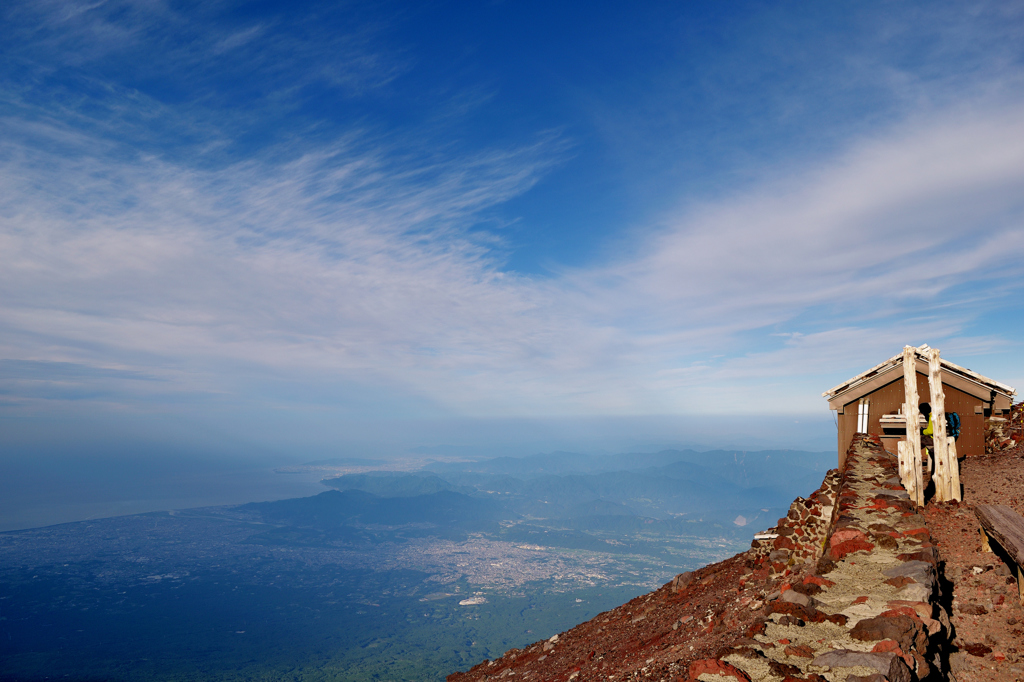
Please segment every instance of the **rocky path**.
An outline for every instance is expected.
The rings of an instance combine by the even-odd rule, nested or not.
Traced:
[[[768,618],[730,653],[691,666],[690,677],[703,681],[727,678],[757,680],[827,680],[834,682],[889,679],[903,681],[943,676],[940,652],[950,632],[947,614],[939,604],[937,557],[923,516],[917,513],[896,476],[897,463],[874,438],[858,436],[847,455],[847,466],[840,489],[833,527],[824,556],[813,569],[780,586],[780,593],[768,607]]]

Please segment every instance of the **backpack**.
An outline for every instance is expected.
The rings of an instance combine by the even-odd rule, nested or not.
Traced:
[[[946,419],[947,425],[946,432],[947,436],[950,436],[957,440],[961,432],[961,422],[958,413],[954,412],[946,412]]]

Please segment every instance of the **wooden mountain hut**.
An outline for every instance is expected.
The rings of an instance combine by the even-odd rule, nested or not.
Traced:
[[[917,394],[922,402],[929,402],[929,356],[934,352],[926,345],[915,348],[909,347],[905,351],[823,393],[837,417],[839,466],[843,466],[846,453],[855,433],[863,433],[879,436],[887,450],[895,454],[900,440],[906,440],[906,418],[903,413],[906,398],[904,379],[904,357],[914,357],[916,362]],[[1005,416],[1009,414],[1015,389],[943,359],[938,359],[942,388],[945,398],[944,409],[946,413],[955,412],[960,416],[961,432],[955,447],[959,455],[977,455],[985,452],[985,419],[994,415]],[[925,425],[924,417],[918,416],[920,427]],[[915,405],[912,411],[916,416],[917,410]]]

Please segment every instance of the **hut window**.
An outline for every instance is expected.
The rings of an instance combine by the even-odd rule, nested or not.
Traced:
[[[863,398],[859,401],[858,408],[858,423],[857,432],[867,434],[868,430],[869,400]]]

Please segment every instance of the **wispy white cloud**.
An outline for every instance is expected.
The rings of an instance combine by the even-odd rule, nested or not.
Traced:
[[[928,342],[970,357],[1006,347],[1019,322],[978,331],[976,322],[1020,293],[1024,265],[1024,107],[1012,95],[1015,67],[960,92],[973,67],[958,69],[937,88],[931,76],[891,60],[845,70],[906,95],[895,124],[873,118],[835,152],[799,154],[733,190],[651,219],[643,215],[605,262],[528,277],[504,266],[505,247],[494,209],[528,192],[566,156],[570,142],[558,132],[482,147],[427,128],[450,129],[491,95],[472,83],[411,125],[389,129],[356,116],[328,123],[314,115],[275,131],[300,106],[311,83],[346,91],[346,104],[386,89],[413,64],[411,56],[379,39],[382,28],[366,21],[336,35],[315,16],[303,16],[300,30],[281,30],[282,14],[219,26],[222,4],[205,4],[197,21],[160,2],[14,3],[2,16],[16,34],[10,85],[0,101],[0,358],[18,371],[0,383],[0,400],[17,405],[64,398],[107,401],[242,400],[272,405],[358,399],[376,390],[383,405],[430,405],[442,412],[473,415],[629,414],[813,409],[820,390],[911,343]],[[169,91],[133,89],[133,56],[147,54],[146,73]],[[777,100],[799,107],[801,78],[792,78]],[[253,90],[254,110],[233,106],[231,96]],[[617,119],[612,126],[660,142],[660,137]],[[262,125],[258,142],[240,142]]]
[[[853,145],[847,153],[784,178],[766,180],[757,190],[673,218],[643,246],[638,258],[581,276],[592,282],[613,282],[612,292],[649,303],[639,310],[674,309],[695,321],[733,318],[742,328],[773,324],[790,312],[824,304],[845,315],[867,316],[865,309],[902,311],[925,299],[932,306],[935,294],[964,284],[1021,274],[1022,210],[1018,189],[1024,177],[1024,117],[1016,106],[1008,111],[918,122]]]
[[[0,22],[6,38],[5,63],[0,66],[0,105],[23,120],[69,126],[123,145],[122,154],[148,153],[210,166],[230,163],[284,141],[301,152],[308,147],[337,137],[366,120],[368,112],[348,105],[382,89],[409,69],[410,58],[387,40],[388,22],[364,17],[358,6],[325,4],[298,12],[267,6],[256,8],[241,21],[236,3],[221,0],[182,7],[155,0],[107,0],[103,2],[18,2],[0,6]]]
[[[614,262],[539,280],[505,271],[490,242],[465,230],[481,212],[530,188],[558,154],[557,141],[417,164],[386,144],[354,137],[280,165],[249,161],[222,170],[200,171],[149,158],[127,163],[110,156],[48,155],[8,143],[2,153],[1,356],[23,362],[62,362],[158,377],[161,381],[145,390],[133,374],[130,391],[214,393],[228,396],[266,381],[375,385],[465,414],[644,413],[723,410],[741,403],[753,409],[773,394],[778,409],[811,407],[792,387],[889,356],[905,342],[946,343],[972,353],[1002,343],[998,333],[973,340],[967,328],[975,312],[960,305],[1000,278],[1020,282],[1024,241],[1018,192],[1024,173],[1024,111],[1012,108],[919,121],[853,145],[846,153],[751,191],[665,220]]]
[[[125,164],[109,157],[52,155],[6,144],[2,214],[4,356],[9,358],[76,362],[91,365],[153,365],[156,372],[192,375],[190,390],[216,390],[232,381],[217,370],[227,362],[242,371],[257,369],[394,381],[408,374],[402,390],[417,390],[416,372],[471,371],[489,357],[512,353],[542,326],[525,320],[540,310],[540,289],[498,268],[487,244],[464,231],[468,218],[531,187],[559,147],[544,141],[523,149],[486,152],[469,157],[410,166],[393,147],[352,140],[274,167],[249,162],[211,173],[175,167],[151,158]]]
[[[798,378],[846,371],[887,356],[906,343],[951,341],[951,349],[971,350],[969,324],[1008,301],[997,292],[1007,284],[1018,293],[1024,272],[1024,207],[1018,193],[1024,177],[1024,109],[1012,105],[983,111],[960,111],[915,120],[850,144],[845,153],[763,182],[756,188],[664,219],[662,226],[640,242],[635,256],[597,269],[568,273],[595,315],[609,319],[633,338],[625,351],[637,365],[661,366],[660,389],[678,397],[669,404],[698,407],[703,395],[724,393],[755,408],[769,392],[755,387],[769,376],[806,391]],[[772,333],[802,331],[783,345]],[[1012,330],[997,323],[985,336],[996,337]],[[728,354],[724,361],[706,362],[715,352]]]

